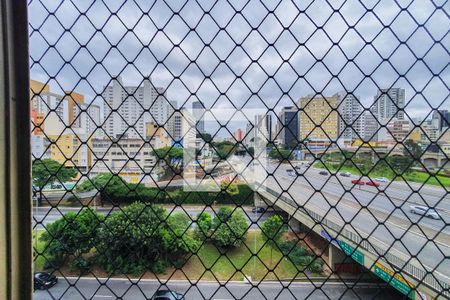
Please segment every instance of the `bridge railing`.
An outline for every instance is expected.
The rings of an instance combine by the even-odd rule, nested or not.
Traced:
[[[426,285],[426,286],[448,298],[450,298],[450,289],[449,278],[445,277],[440,280],[436,279],[436,274],[433,274],[433,270],[425,270],[410,263],[411,259],[406,256],[397,250],[391,248],[388,253],[385,249],[389,249],[389,246],[385,243],[373,237],[370,237],[371,243],[366,238],[362,238],[361,235],[349,230],[312,210],[298,204],[292,199],[281,194],[270,188],[259,183],[255,183],[255,189],[259,194],[262,190],[267,192],[273,196],[289,205],[294,209],[302,212],[311,218],[315,222],[333,231],[339,236],[342,236],[358,245],[356,246],[364,249],[364,250],[377,256],[382,257],[392,266],[416,279],[417,281]]]

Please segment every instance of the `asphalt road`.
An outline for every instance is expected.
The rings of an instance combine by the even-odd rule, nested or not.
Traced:
[[[108,299],[139,300],[150,299],[158,289],[168,289],[184,294],[186,300],[212,299],[278,299],[282,300],[293,299],[381,299],[401,299],[400,295],[391,288],[384,285],[380,288],[376,285],[364,284],[354,285],[350,283],[348,287],[341,283],[291,283],[272,282],[262,283],[255,287],[247,283],[233,282],[220,284],[216,282],[202,282],[192,285],[186,281],[169,281],[166,286],[162,286],[157,280],[137,280],[119,279],[99,280],[91,278],[83,278],[77,279],[73,278],[68,280],[62,279],[53,287],[47,291],[39,290],[34,293],[33,299],[37,300],[58,299],[76,300],[81,299]],[[76,286],[70,286],[69,281],[72,285],[76,282]]]
[[[445,279],[450,281],[450,247],[449,242],[450,238],[449,195],[442,188],[428,187],[418,192],[412,192],[406,183],[400,183],[382,184],[380,188],[368,186],[355,186],[350,182],[357,177],[319,176],[319,170],[303,167],[298,172],[304,176],[289,176],[286,170],[293,168],[287,164],[281,165],[269,164],[267,169],[273,176],[261,176],[265,185],[278,193],[292,199],[299,204],[316,212],[353,232],[357,232],[376,245],[381,246],[380,241],[386,245],[386,250],[391,246],[409,258],[415,256],[429,270]],[[410,213],[410,205],[421,201],[427,203],[431,206],[436,205],[441,216],[442,220],[434,220]],[[255,176],[250,172],[243,177],[251,178]],[[345,222],[351,223],[345,226]]]
[[[83,208],[79,207],[35,207],[33,210],[33,229],[44,229],[44,226],[61,218],[66,212],[78,212]],[[199,213],[204,211],[211,214],[212,219],[215,215],[214,209],[206,208],[198,206],[187,206],[185,207],[166,207],[169,213],[179,212],[183,211],[189,215],[194,220]],[[244,215],[246,218],[249,225],[252,223],[252,228],[257,228],[256,224],[260,224],[275,212],[269,210],[264,213],[253,213],[251,207],[244,207]],[[107,215],[115,211],[111,208],[96,207],[97,212]]]

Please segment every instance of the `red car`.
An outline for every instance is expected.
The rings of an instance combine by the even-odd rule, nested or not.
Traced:
[[[364,181],[356,179],[355,179],[351,181],[351,183],[360,185],[364,185],[366,183]]]
[[[378,183],[373,181],[369,181],[365,183],[366,185],[371,186],[379,187],[381,185]]]

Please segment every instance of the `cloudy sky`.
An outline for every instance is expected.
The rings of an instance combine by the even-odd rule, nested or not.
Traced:
[[[326,96],[344,90],[359,96],[363,105],[369,107],[378,88],[401,87],[406,89],[407,112],[410,116],[423,118],[430,114],[432,108],[450,108],[449,89],[450,4],[442,0],[395,1],[391,0],[363,1],[330,1],[332,6],[325,1],[193,1],[159,1],[139,0],[122,2],[118,0],[97,1],[79,0],[75,1],[29,0],[31,78],[50,83],[52,91],[75,90],[84,94],[87,99],[101,103],[101,92],[114,76],[121,75],[125,84],[138,85],[149,74],[155,85],[165,87],[169,99],[189,107],[193,100],[202,100],[208,108],[269,108],[278,111],[284,106],[296,104],[301,96],[319,93]]]

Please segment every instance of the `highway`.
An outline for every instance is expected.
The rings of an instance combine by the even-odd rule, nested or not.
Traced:
[[[293,283],[285,282],[264,282],[255,287],[248,283],[234,282],[222,283],[222,287],[218,282],[200,281],[193,287],[189,281],[170,280],[165,286],[155,280],[145,280],[113,278],[107,280],[84,277],[80,278],[59,278],[57,285],[48,290],[41,290],[35,291],[33,299],[38,300],[63,299],[71,300],[86,299],[108,299],[139,300],[151,299],[155,291],[159,289],[168,289],[184,294],[186,300],[214,299],[220,300],[231,299],[277,299],[281,300],[302,299],[377,299],[384,300],[401,299],[398,293],[386,285],[368,284],[363,283],[355,285],[350,282],[346,284],[329,282],[325,283],[297,282]],[[70,287],[69,282],[73,285],[76,281],[76,286]]]
[[[450,242],[450,217],[449,212],[450,204],[448,192],[435,187],[427,187],[423,190],[413,193],[406,183],[396,182],[389,184],[384,183],[379,187],[352,185],[351,180],[359,177],[324,176],[319,174],[320,170],[304,166],[298,171],[298,175],[289,175],[286,169],[292,169],[292,165],[286,164],[268,163],[265,167],[257,166],[257,171],[250,168],[236,167],[241,170],[241,178],[249,182],[255,182],[254,177],[259,174],[260,183],[274,191],[295,201],[299,205],[314,211],[341,226],[366,238],[372,243],[379,246],[379,241],[387,245],[386,250],[391,246],[408,257],[417,256],[417,260],[439,277],[447,282],[450,282]],[[417,204],[435,206],[443,219],[434,220],[410,213],[410,205]]]

